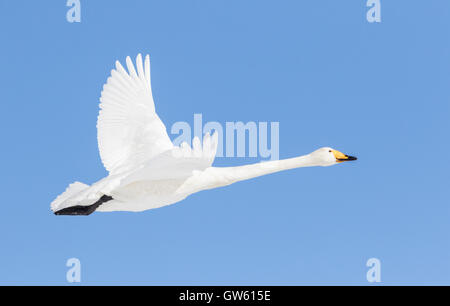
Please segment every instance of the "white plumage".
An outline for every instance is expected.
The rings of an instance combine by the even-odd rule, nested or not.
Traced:
[[[99,201],[103,203],[93,210],[102,211],[141,211],[175,203],[198,191],[228,185],[234,182],[282,170],[305,166],[328,166],[346,160],[356,159],[329,148],[323,148],[305,156],[279,161],[274,161],[239,167],[217,168],[211,166],[214,160],[218,143],[217,132],[212,136],[206,134],[203,138],[203,144],[197,137],[193,139],[192,147],[185,143],[178,147],[173,145],[162,122],[156,113],[150,83],[150,59],[147,54],[144,63],[140,54],[136,57],[136,69],[128,56],[126,60],[127,72],[118,61],[103,89],[100,100],[100,111],[97,124],[99,148],[101,159],[109,175],[91,186],[78,182],[71,184],[64,193],[57,197],[51,204],[51,208],[55,213],[66,212],[61,214],[90,214],[79,212]]]
[[[116,61],[116,69],[112,71],[103,89],[100,100],[100,111],[97,124],[98,134],[98,142],[101,159],[106,169],[113,174],[131,166],[140,164],[174,147],[168,136],[164,125],[156,113],[150,85],[150,64],[149,55],[145,59],[145,71],[140,54],[137,58],[137,73],[129,56],[126,61],[129,73],[127,73],[120,63]]]

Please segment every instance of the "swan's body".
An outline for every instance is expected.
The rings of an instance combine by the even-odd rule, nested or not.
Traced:
[[[109,172],[108,176],[90,186],[77,182],[69,186],[66,191],[52,202],[51,207],[55,214],[84,215],[97,211],[142,211],[175,203],[198,191],[220,187],[251,178],[293,168],[315,166],[330,166],[346,160],[357,159],[330,148],[322,148],[304,156],[283,160],[266,162],[238,167],[230,167],[220,168],[212,166],[216,152],[218,139],[217,134],[204,136],[202,144],[198,138],[194,138],[192,149],[186,142],[179,147],[174,146],[168,136],[164,125],[156,114],[150,86],[150,63],[148,55],[142,63],[142,58],[139,54],[136,61],[137,72],[129,56],[126,61],[128,73],[118,61],[102,92],[99,117],[97,122],[99,150],[103,164]]]

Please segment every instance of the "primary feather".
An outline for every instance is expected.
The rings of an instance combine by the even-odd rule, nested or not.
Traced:
[[[100,110],[97,123],[98,135],[98,142],[101,159],[106,169],[113,174],[125,169],[130,169],[173,147],[164,125],[156,113],[150,85],[150,60],[148,55],[145,59],[145,72],[142,61],[142,56],[138,55],[136,61],[137,73],[129,56],[126,60],[128,71],[127,73],[120,63],[116,61],[116,69],[112,71],[103,89],[100,100]]]

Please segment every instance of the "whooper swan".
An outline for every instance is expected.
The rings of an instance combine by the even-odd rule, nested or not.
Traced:
[[[99,149],[102,162],[110,174],[91,186],[78,182],[72,184],[51,203],[51,209],[57,215],[88,215],[95,211],[132,211],[137,212],[160,207],[181,201],[191,194],[204,190],[225,186],[240,181],[288,169],[313,166],[328,166],[357,159],[330,148],[321,148],[307,155],[283,160],[273,161],[235,167],[211,167],[216,154],[218,140],[217,132],[212,136],[205,134],[202,144],[198,137],[194,137],[192,148],[184,142],[181,146],[174,146],[168,136],[165,126],[156,113],[150,82],[150,59],[147,54],[144,63],[140,54],[136,58],[136,70],[129,56],[126,60],[127,72],[118,61],[102,92],[100,100],[100,111],[97,124]]]

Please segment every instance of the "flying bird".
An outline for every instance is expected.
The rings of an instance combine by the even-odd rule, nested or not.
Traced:
[[[202,143],[197,136],[192,140],[192,147],[186,143],[176,146],[169,139],[165,126],[156,113],[150,81],[150,59],[148,54],[143,62],[141,54],[136,57],[136,68],[129,56],[126,60],[127,71],[117,60],[116,65],[103,88],[100,100],[100,110],[97,123],[97,131],[98,145],[101,159],[109,175],[90,186],[79,182],[73,183],[51,203],[51,209],[57,215],[88,215],[94,212],[127,211],[139,212],[176,203],[197,192],[232,184],[236,182],[293,168],[316,166],[329,166],[356,159],[331,148],[325,147],[303,156],[283,160],[271,161],[235,167],[212,167],[218,144],[217,131],[212,136],[205,134]]]

